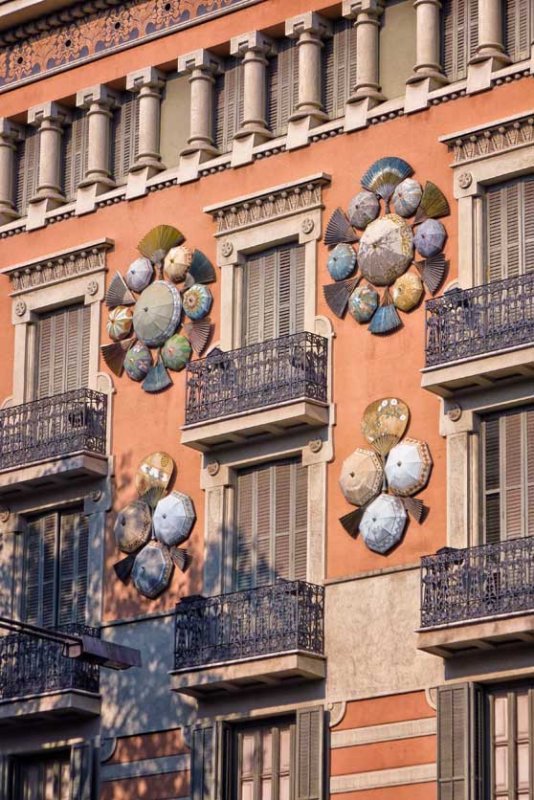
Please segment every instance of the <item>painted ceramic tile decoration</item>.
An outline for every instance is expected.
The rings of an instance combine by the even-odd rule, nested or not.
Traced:
[[[119,273],[115,274],[106,293],[105,302],[110,309],[107,331],[114,343],[101,346],[103,357],[110,369],[119,377],[124,371],[130,379],[140,382],[144,391],[151,393],[158,392],[173,384],[168,371],[182,371],[194,353],[201,355],[207,344],[213,328],[208,316],[212,303],[212,296],[207,284],[215,280],[215,272],[212,265],[203,254],[184,245],[182,232],[171,226],[159,225],[148,233],[137,246],[141,255],[131,263],[124,277]],[[183,323],[183,333],[176,332]]]
[[[196,518],[193,502],[189,496],[178,491],[167,492],[175,466],[171,456],[163,452],[155,452],[143,459],[136,473],[136,486],[139,498],[131,502],[117,513],[114,529],[115,540],[118,548],[128,556],[114,565],[115,572],[121,581],[128,583],[130,578],[140,594],[151,599],[157,597],[168,587],[175,566],[185,572],[192,559],[187,550],[179,548],[189,537]]]
[[[341,522],[346,531],[353,537],[360,532],[368,548],[381,554],[385,554],[402,540],[409,514],[420,522],[423,516],[424,508],[422,501],[414,497],[428,482],[432,466],[432,460],[428,446],[425,442],[410,438],[403,438],[409,422],[409,409],[403,401],[397,398],[385,398],[372,402],[365,410],[361,425],[364,436],[372,449],[358,448],[343,462],[339,483],[345,499],[359,508],[341,518]]]
[[[385,157],[374,163],[361,178],[362,189],[349,202],[347,214],[339,208],[334,211],[326,229],[324,240],[331,250],[327,263],[328,272],[335,282],[324,287],[325,299],[332,312],[341,319],[347,313],[360,324],[369,323],[368,328],[372,334],[385,334],[396,330],[402,324],[399,312],[410,313],[419,303],[426,287],[433,295],[442,283],[448,266],[442,251],[446,238],[446,230],[438,218],[450,214],[448,202],[439,188],[429,180],[424,187],[412,177],[413,170],[407,162],[397,157]]]

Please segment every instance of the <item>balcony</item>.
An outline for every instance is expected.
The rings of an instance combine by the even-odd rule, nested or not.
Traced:
[[[421,627],[418,633],[418,648],[444,657],[524,643],[534,643],[534,536],[464,549],[444,548],[434,555],[423,557],[421,563]]]
[[[178,693],[199,697],[249,690],[255,691],[265,687],[325,678],[323,618],[324,614],[324,587],[297,581],[278,580],[274,585],[212,597],[186,597],[176,606],[175,651],[175,669],[172,673],[172,689]]]
[[[202,451],[218,445],[240,443],[265,434],[276,435],[305,426],[314,427],[325,425],[328,421],[327,368],[328,364],[328,340],[318,335],[306,331],[227,352],[215,351],[206,358],[189,364],[187,370],[185,425],[182,434],[182,443]]]
[[[97,665],[65,656],[62,644],[32,636],[26,633],[12,633],[0,637],[0,724],[14,726],[59,718],[72,719],[98,715],[100,710],[99,687],[99,669]],[[61,631],[98,637],[98,630],[86,626],[62,626]]]
[[[66,479],[70,481],[79,477],[101,477],[107,475],[106,443],[107,395],[84,388],[0,410],[0,495],[14,495],[59,484]]]
[[[524,376],[534,376],[534,272],[465,290],[453,290],[438,298],[426,302],[426,358],[422,381],[422,387],[443,397],[449,397],[458,391],[496,384],[503,380]]]

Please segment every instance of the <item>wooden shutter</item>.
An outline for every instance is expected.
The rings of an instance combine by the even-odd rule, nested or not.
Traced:
[[[485,211],[487,280],[494,281],[534,271],[534,176],[526,176],[509,182],[489,187],[486,193]]]
[[[63,189],[67,201],[75,199],[78,186],[83,179],[87,170],[88,144],[88,117],[84,110],[78,108],[73,115],[72,124],[64,130],[63,137]]]
[[[243,316],[244,324],[244,344],[249,345],[301,331],[304,327],[304,307],[305,271],[304,248],[298,245],[287,245],[263,252],[248,259],[245,268],[245,283]]]
[[[73,306],[66,309],[61,309],[44,314],[38,319],[37,327],[36,396],[42,398],[87,386],[89,376],[90,324],[91,306]]]
[[[283,39],[277,41],[277,55],[269,59],[268,76],[268,112],[267,116],[269,128],[275,136],[282,136],[287,130],[289,118],[295,109],[298,101],[298,48],[294,40]]]
[[[118,107],[113,111],[112,134],[112,165],[111,169],[114,180],[119,184],[126,181],[129,171],[136,159],[139,148],[139,108],[138,95],[126,92],[120,96]]]
[[[88,579],[88,550],[89,534],[87,517],[82,513],[76,512],[62,514],[60,522],[59,539],[59,574],[58,625],[65,625],[71,623],[85,623],[85,617]]]
[[[322,53],[322,83],[323,103],[325,110],[332,119],[343,115],[346,103],[356,82],[356,61],[357,57],[356,44],[356,29],[352,20],[344,19],[337,19],[333,25],[333,36],[325,41]]]
[[[38,186],[38,181],[40,141],[39,132],[35,129],[26,127],[24,139],[17,144],[15,175],[15,189],[16,207],[18,212],[22,217],[26,214],[29,201],[36,193]]]
[[[238,474],[236,497],[236,540],[234,563],[234,588],[242,590],[272,583],[277,578],[306,580],[307,571],[307,497],[307,469],[295,460],[289,460],[245,470]]]
[[[12,758],[6,754],[0,754],[0,797],[9,800],[13,795],[13,765]]]
[[[58,518],[56,514],[49,514],[30,522],[24,533],[22,584],[22,619],[29,623],[46,626],[54,626],[56,621],[57,536]]]
[[[481,796],[480,792],[484,766],[484,743],[483,695],[479,687],[469,684],[450,685],[438,688],[437,718],[438,734],[438,800],[478,800]]]
[[[323,795],[324,725],[324,711],[322,706],[310,708],[305,708],[297,710],[296,737],[296,800],[322,800]]]
[[[475,52],[478,41],[478,0],[444,0],[442,7],[442,65],[445,73],[451,82],[464,79],[467,75],[467,66],[471,57]]]
[[[71,750],[70,764],[71,780],[71,793],[70,800],[95,800],[96,794],[96,784],[97,750],[92,742],[84,742],[73,746]]]
[[[240,129],[243,119],[243,99],[244,95],[243,74],[244,73],[242,60],[233,57],[226,60],[223,74],[217,76],[215,92],[216,99],[215,124],[215,143],[218,150],[222,153],[231,151],[234,134]]]
[[[191,800],[214,800],[214,791],[215,773],[214,764],[216,752],[216,730],[214,726],[195,728],[192,733],[191,770]]]
[[[530,58],[533,21],[533,12],[531,0],[505,0],[505,44],[506,50],[513,62],[518,62]]]

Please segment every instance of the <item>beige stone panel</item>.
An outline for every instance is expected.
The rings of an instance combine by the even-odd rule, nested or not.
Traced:
[[[329,585],[326,590],[325,611],[326,653],[328,662],[326,695],[329,702],[370,697],[412,691],[443,683],[443,666],[441,660],[424,653],[418,653],[416,630],[419,626],[420,602],[420,574],[417,566],[405,570]]]
[[[180,158],[180,152],[186,148],[189,134],[190,102],[190,92],[189,79],[187,75],[174,75],[167,78],[162,98],[161,106],[160,152],[164,164],[168,167],[178,166]]]
[[[401,2],[391,3],[385,7],[381,22],[379,37],[379,66],[380,82],[384,96],[389,99],[405,95],[406,83],[413,71],[413,67],[416,62],[416,13],[412,0],[402,0]]]

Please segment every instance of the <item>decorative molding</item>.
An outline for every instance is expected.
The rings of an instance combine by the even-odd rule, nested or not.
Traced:
[[[473,128],[440,138],[441,142],[445,144],[453,155],[453,166],[464,164],[525,146],[534,144],[534,111],[504,119],[482,127]],[[462,173],[461,179],[466,180],[467,173]],[[466,188],[461,183],[462,188]]]
[[[333,728],[340,724],[344,717],[346,712],[347,706],[346,701],[340,701],[338,702],[330,703],[326,706],[329,712],[329,727]]]
[[[383,742],[435,735],[437,730],[436,717],[418,719],[337,731],[331,732],[331,745],[333,749]]]
[[[44,77],[156,38],[255,3],[262,0],[161,0],[132,0],[121,4],[115,0],[89,0],[0,33],[0,92]]]
[[[331,178],[325,173],[319,173],[297,181],[272,188],[266,191],[240,197],[204,208],[204,212],[210,214],[218,226],[216,236],[221,236],[230,231],[234,232],[246,228],[317,208],[322,208],[322,187],[330,182]]]
[[[331,777],[330,784],[330,793],[333,794],[353,792],[388,787],[435,782],[437,778],[436,763],[426,764],[365,772],[335,776]]]
[[[117,741],[117,737],[106,737],[101,740],[100,751],[100,759],[101,763],[104,763],[110,759],[114,754],[116,749]]]
[[[80,275],[105,269],[105,254],[113,245],[113,240],[105,238],[97,241],[91,242],[53,254],[47,255],[40,258],[14,265],[0,271],[0,274],[7,275],[11,284],[11,294],[14,295],[33,290],[60,281],[66,280]]]
[[[118,780],[123,780],[145,776],[149,776],[160,775],[170,773],[183,772],[189,769],[190,762],[190,758],[189,754],[178,754],[180,755],[165,756],[130,762],[113,763],[108,765],[102,765],[100,769],[100,778],[102,782],[106,782]]]

